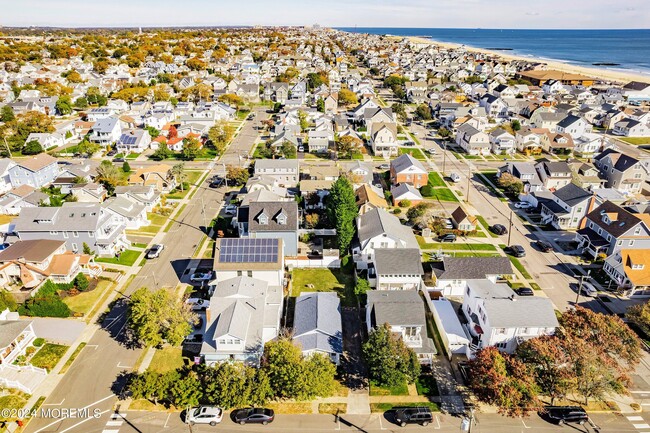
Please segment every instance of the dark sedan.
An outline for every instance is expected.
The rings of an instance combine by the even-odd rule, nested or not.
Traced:
[[[535,244],[541,252],[552,252],[553,248],[552,244],[546,241],[543,240],[539,240],[535,242]]]
[[[491,231],[496,234],[499,235],[503,235],[508,233],[507,229],[504,225],[500,224],[496,224],[491,227]]]
[[[274,420],[274,412],[272,409],[260,408],[246,408],[244,409],[238,409],[233,412],[233,420],[238,423],[242,425],[249,423],[258,423],[266,425]]]

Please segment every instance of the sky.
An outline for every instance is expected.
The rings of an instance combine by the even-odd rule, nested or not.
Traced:
[[[499,28],[517,29],[550,28],[556,29],[569,28],[575,29],[650,28],[650,0],[543,0],[532,2],[517,0],[270,0],[226,1],[222,0],[0,0],[0,26],[100,27],[136,27],[167,26],[308,25],[317,24],[334,27],[350,27]]]

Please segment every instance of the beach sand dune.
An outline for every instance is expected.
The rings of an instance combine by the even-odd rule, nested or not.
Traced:
[[[583,67],[557,61],[551,61],[543,59],[537,59],[529,57],[505,54],[501,52],[493,51],[474,47],[464,46],[466,51],[488,54],[508,61],[513,60],[522,60],[530,62],[539,62],[547,65],[547,69],[551,69],[569,73],[580,74],[595,78],[603,81],[621,83],[623,84],[632,81],[637,81],[650,83],[650,76],[629,72],[612,70],[599,68]],[[420,37],[408,37],[412,42],[420,44],[432,44],[445,49],[455,49],[464,45],[437,41],[431,39]],[[401,40],[404,37],[394,37]]]

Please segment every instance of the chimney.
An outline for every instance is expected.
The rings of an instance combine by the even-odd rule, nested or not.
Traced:
[[[206,317],[205,322],[205,329],[206,327],[206,330],[210,323],[211,314],[210,313],[210,307],[208,307],[207,309],[206,307],[205,314]]]

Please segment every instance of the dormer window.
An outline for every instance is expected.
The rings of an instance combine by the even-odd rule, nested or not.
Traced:
[[[631,268],[634,270],[640,270],[644,269],[644,264],[632,264]]]
[[[281,225],[285,225],[287,222],[287,216],[282,209],[279,214],[277,214],[276,218],[276,222]]]
[[[263,212],[259,214],[258,219],[258,223],[261,225],[267,225],[269,221],[268,220],[268,216]]]

